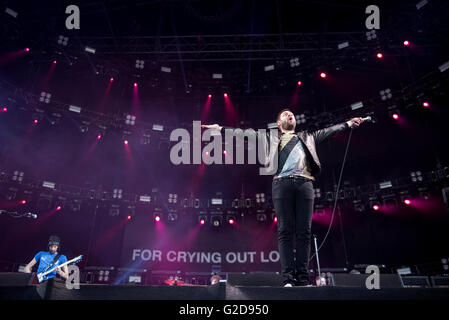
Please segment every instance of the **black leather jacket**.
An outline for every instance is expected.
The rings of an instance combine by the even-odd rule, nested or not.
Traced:
[[[260,173],[262,175],[272,175],[276,174],[278,165],[280,137],[281,133],[278,129],[264,130],[260,130],[256,131],[252,129],[248,129],[244,131],[238,130],[238,133],[235,133],[236,128],[223,126],[221,130],[222,136],[225,130],[233,130],[233,135],[242,135],[245,131],[245,136],[256,135],[259,145],[262,143],[263,147],[265,150],[265,159],[264,164],[265,168],[261,168]],[[314,131],[300,131],[295,134],[299,137],[304,144],[306,153],[308,154],[310,159],[311,173],[314,176],[320,173],[321,169],[321,164],[316,151],[316,145],[326,139],[326,138],[349,128],[348,124],[345,122]]]

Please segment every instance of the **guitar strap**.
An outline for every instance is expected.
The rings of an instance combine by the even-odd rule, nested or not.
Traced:
[[[52,264],[50,265],[46,268],[45,269],[43,272],[45,272],[53,267],[58,260],[61,255],[61,253],[58,253],[53,260]]]

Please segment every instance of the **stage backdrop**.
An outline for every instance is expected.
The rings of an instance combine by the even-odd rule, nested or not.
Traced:
[[[126,223],[123,244],[121,260],[121,266],[125,268],[155,270],[165,270],[187,272],[211,272],[216,269],[226,272],[280,271],[280,264],[277,243],[277,236],[276,225],[272,222],[257,222],[254,216],[245,218],[245,222],[238,218],[236,223],[232,225],[223,222],[221,227],[212,227],[209,220],[203,225],[199,224],[196,216],[192,215],[184,216],[181,213],[176,222],[161,221],[157,223],[154,221],[153,214],[139,214]]]

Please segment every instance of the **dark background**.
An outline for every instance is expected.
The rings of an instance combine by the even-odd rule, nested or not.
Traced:
[[[70,257],[79,254],[87,255],[81,266],[119,266],[122,249],[154,230],[151,218],[156,207],[168,214],[167,194],[176,193],[179,199],[202,199],[202,210],[212,211],[206,200],[217,196],[226,199],[254,198],[256,193],[266,193],[267,201],[264,206],[238,209],[239,223],[266,233],[270,249],[275,243],[275,230],[266,230],[272,222],[253,224],[257,208],[266,211],[271,220],[271,177],[258,176],[259,165],[193,165],[173,166],[169,160],[169,132],[175,128],[191,129],[193,120],[241,127],[264,128],[274,120],[279,110],[288,106],[297,114],[305,113],[309,121],[301,128],[311,130],[358,116],[372,115],[378,122],[364,124],[352,134],[342,180],[345,190],[354,190],[365,206],[362,212],[354,210],[353,199],[341,199],[328,239],[320,252],[321,266],[337,267],[376,263],[390,266],[413,265],[422,266],[448,256],[447,233],[449,217],[441,189],[446,186],[449,157],[446,140],[448,75],[437,68],[448,60],[447,1],[431,1],[418,11],[414,1],[345,2],[306,1],[122,1],[78,1],[81,14],[81,30],[65,29],[65,1],[35,3],[15,1],[3,1],[1,14],[0,103],[9,110],[0,114],[1,209],[37,212],[39,219],[14,218],[6,214],[0,215],[0,259],[5,263],[26,263],[37,251],[45,249],[49,234],[60,234],[64,253]],[[349,134],[344,132],[317,146],[323,169],[315,184],[323,193],[335,191]],[[253,246],[251,234],[225,226],[214,229],[208,223],[188,249],[195,252],[209,238],[230,251]],[[374,41],[366,40],[365,9],[369,3],[380,6],[381,26]],[[191,206],[178,209],[178,224],[165,226],[183,234],[196,226],[198,210]],[[313,229],[320,244],[328,229],[333,202],[317,199],[316,204],[326,208],[324,216],[315,215]],[[375,212],[369,209],[369,196],[381,201],[390,190],[399,204],[395,209]],[[166,127],[162,133],[150,130],[150,144],[140,144],[142,135],[154,123]],[[140,194],[150,194],[159,200],[147,205],[133,201]],[[412,208],[401,205],[400,191],[418,200]],[[419,186],[410,182],[410,171],[423,171],[424,180]],[[132,127],[123,124],[128,112],[137,115],[136,125]],[[38,101],[42,90],[53,94],[49,105]],[[380,100],[379,91],[387,88],[393,92],[393,99]],[[26,175],[22,183],[13,182],[11,177],[17,169]],[[51,195],[49,208],[39,209],[39,198]],[[56,190],[48,190],[39,186],[42,180],[56,182]],[[373,186],[389,179],[394,187],[386,191]],[[133,104],[133,82],[138,82],[139,105]],[[73,212],[69,206],[75,198],[81,200],[81,211]],[[112,189],[123,189],[123,200],[111,199]],[[362,100],[365,108],[351,112],[349,105]],[[68,46],[62,46],[56,42],[60,34],[69,37]],[[83,107],[80,115],[66,110],[69,104]],[[113,204],[120,206],[120,215],[111,217],[109,211]],[[106,127],[105,135],[98,143],[95,139],[100,126]],[[134,68],[136,58],[146,61],[144,70]],[[15,203],[26,196],[25,190],[31,191],[25,207]],[[4,12],[6,6],[20,13],[16,19]],[[208,115],[203,115],[208,93],[212,95]],[[232,114],[222,94],[228,93],[234,109]],[[128,148],[123,145],[123,131],[130,131]],[[389,110],[400,111],[400,121],[392,120]],[[134,205],[133,219],[126,221],[129,205]],[[289,60],[299,57],[300,66],[292,69]],[[351,46],[338,51],[337,44],[346,40]],[[420,187],[431,195],[429,200],[418,199],[422,194]],[[223,80],[212,80],[211,73],[223,73]],[[85,45],[98,49],[95,54],[85,53]],[[104,97],[110,77],[114,77],[109,93]],[[89,128],[84,134],[79,131],[84,120]],[[264,66],[275,64],[275,71],[265,72]],[[64,203],[61,211],[48,213],[60,203]],[[160,66],[171,67],[172,73],[160,72]],[[145,216],[148,229],[139,223],[140,216]],[[329,74],[325,81],[318,76],[322,70]],[[40,115],[38,126],[31,124],[36,114]],[[422,101],[430,101],[431,108],[422,108]],[[54,60],[58,62],[49,78],[49,71]],[[402,45],[405,38],[411,42],[410,48]],[[384,54],[383,60],[375,58],[378,51]],[[11,53],[17,53],[11,61],[5,58]],[[31,52],[18,54],[26,46]],[[108,193],[107,199],[101,199],[101,193]],[[95,194],[92,200],[88,194],[91,189]]]

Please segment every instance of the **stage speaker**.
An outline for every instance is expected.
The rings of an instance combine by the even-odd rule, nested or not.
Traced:
[[[372,274],[357,274],[335,273],[327,273],[327,279],[328,285],[332,286],[345,287],[361,287],[366,288],[366,280]],[[379,283],[379,288],[403,288],[404,286],[401,278],[399,274],[380,274]]]
[[[433,287],[445,288],[449,288],[449,276],[431,276],[431,282]]]
[[[27,286],[31,284],[33,277],[33,273],[8,272],[4,272],[0,273],[0,286]]]
[[[272,273],[252,273],[248,274],[228,273],[227,278],[226,284],[232,286],[282,286],[283,282],[283,278],[280,274]]]
[[[402,280],[404,287],[414,287],[427,288],[431,287],[430,281],[428,276],[412,276],[408,275],[406,276],[402,276]]]

